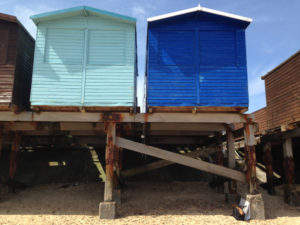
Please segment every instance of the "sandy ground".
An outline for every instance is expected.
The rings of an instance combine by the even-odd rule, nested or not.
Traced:
[[[114,220],[99,220],[98,215],[98,204],[103,198],[103,184],[98,183],[84,184],[62,188],[62,184],[57,184],[32,187],[24,191],[21,191],[16,194],[9,194],[1,197],[0,202],[0,224],[98,224],[176,224],[248,224],[248,222],[236,221],[231,215],[232,211],[231,206],[225,203],[223,194],[216,193],[208,187],[208,183],[196,182],[171,182],[169,183],[128,183],[122,195],[122,206],[118,210],[118,219]],[[263,221],[250,221],[250,224],[300,224],[300,207],[291,207],[285,204],[281,196],[269,196],[263,190],[267,220]]]

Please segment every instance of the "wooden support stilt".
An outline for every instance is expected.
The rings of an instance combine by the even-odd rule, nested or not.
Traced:
[[[291,185],[294,181],[295,167],[295,165],[293,157],[292,140],[291,138],[286,138],[288,139],[285,139],[283,144],[283,148],[284,164],[283,162],[286,178],[287,184]]]
[[[115,146],[116,140],[116,124],[114,123],[107,123],[106,126],[107,137],[106,150],[105,160],[106,162],[106,175],[105,186],[104,197],[104,201],[113,201],[113,193],[114,173],[114,166],[115,156],[115,152],[116,144]]]
[[[293,157],[292,138],[286,138],[283,143],[283,153],[284,159],[283,166],[285,171],[285,175],[287,184],[284,187],[284,200],[286,204],[298,206],[300,197],[298,193],[294,184],[295,169],[295,165]]]
[[[275,194],[275,192],[273,182],[273,174],[272,159],[271,146],[271,142],[267,142],[265,143],[263,148],[264,152],[264,160],[266,168],[267,183],[268,187],[268,193],[271,195]]]
[[[222,144],[220,144],[217,146],[217,150],[215,154],[216,158],[215,158],[217,166],[218,165],[223,166],[224,164],[224,159],[223,148]]]
[[[229,126],[226,130],[227,138],[227,143],[228,167],[233,169],[236,166],[235,155],[234,138],[233,133],[230,127]],[[228,183],[228,194],[231,196],[236,195],[237,195],[237,184],[235,180],[230,180]],[[236,197],[237,196],[235,196],[233,200],[231,201],[234,201]]]
[[[246,175],[246,180],[248,184],[248,190],[250,194],[257,194],[258,192],[257,180],[256,175],[256,160],[255,143],[254,128],[254,124],[252,123],[245,123],[244,126],[245,149],[245,162],[247,166]]]
[[[106,147],[105,159],[106,163],[106,176],[104,192],[104,202],[101,202],[99,206],[99,215],[100,219],[114,219],[116,215],[116,204],[113,198],[113,194],[115,170],[114,169],[116,153],[117,146],[116,145],[116,123],[112,122],[109,122],[105,124],[105,130],[107,134]]]
[[[21,140],[21,136],[20,133],[15,133],[14,136],[12,145],[11,150],[10,160],[9,175],[9,179],[13,182],[15,178],[17,167],[17,154],[19,150]]]
[[[3,126],[0,126],[0,159],[2,155],[3,145]]]
[[[231,168],[235,168],[235,154],[234,139],[232,131],[229,127],[226,132],[227,134],[227,144],[228,160],[228,167]]]
[[[217,176],[212,180],[214,181],[210,182],[210,186],[218,193],[224,193],[224,178]],[[224,159],[223,148],[222,141],[218,141],[218,145],[216,149],[215,156],[215,160],[216,164],[220,166],[224,166]]]

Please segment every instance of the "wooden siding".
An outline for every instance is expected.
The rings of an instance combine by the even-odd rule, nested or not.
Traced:
[[[31,105],[34,106],[104,106],[135,106],[135,57],[136,53],[135,42],[135,24],[126,23],[115,20],[97,16],[74,16],[62,19],[39,23],[37,30],[37,41],[36,45],[31,96]]]
[[[29,99],[31,83],[32,69],[33,60],[34,40],[17,19],[16,17],[0,13],[0,35],[4,33],[7,34],[6,42],[4,39],[5,49],[0,50],[1,54],[5,54],[5,58],[1,58],[0,69],[0,110],[8,110],[12,108],[15,110],[24,110],[29,108]],[[0,41],[3,46],[3,36]]]
[[[245,34],[245,29],[248,24],[222,17],[201,12],[190,14],[148,23],[147,70],[147,84],[146,88],[147,108],[158,106],[211,106],[234,107],[248,107],[248,89],[246,59]]]
[[[13,96],[12,103],[13,107],[17,110],[26,110],[30,109],[30,95],[32,76],[33,63],[34,53],[34,49],[35,41],[27,31],[21,27],[20,27],[18,32],[19,38],[17,55],[16,62]]]
[[[18,28],[17,24],[5,21],[0,21],[0,27],[1,31],[7,33],[8,35],[5,43],[6,47],[4,48],[2,53],[6,54],[5,59],[3,59],[1,64],[0,65],[0,104],[3,105],[10,106],[11,104],[13,92],[14,75],[15,71],[15,66],[17,50],[17,44],[18,38],[17,31],[18,33]],[[5,52],[4,51],[5,49],[7,51]]]
[[[300,51],[295,54],[295,55],[278,67],[265,76],[266,97],[267,103],[267,121],[268,129],[279,127],[286,124],[300,121]]]
[[[258,123],[258,128],[257,132],[261,133],[262,132],[268,129],[267,122],[267,108],[265,107],[261,109],[254,112],[253,113],[255,118],[255,122]]]

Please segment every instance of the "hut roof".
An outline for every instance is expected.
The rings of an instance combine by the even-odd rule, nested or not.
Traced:
[[[90,7],[86,6],[78,6],[80,7],[75,7],[61,10],[53,11],[34,15],[30,17],[36,25],[42,22],[51,20],[60,19],[73,16],[82,15],[87,16],[91,15],[96,16],[101,16],[108,17],[110,18],[119,20],[130,23],[135,23],[136,19],[132,17],[126,16],[119,14]]]
[[[248,23],[252,22],[252,19],[250,18],[245,17],[228,13],[220,11],[207,8],[203,7],[200,6],[200,4],[196,7],[195,7],[187,9],[174,12],[165,14],[158,16],[152,17],[147,19],[148,22],[151,22],[165,19],[182,15],[195,12],[204,12],[217,15],[226,17],[242,21],[248,22]]]
[[[0,20],[6,21],[8,22],[15,23],[21,27],[32,40],[34,40],[34,38],[32,36],[23,25],[18,19],[17,17],[12,15],[1,13],[0,14]]]
[[[278,69],[280,68],[287,63],[299,55],[300,55],[300,50],[297,51],[297,52],[281,63],[273,69],[266,74],[262,76],[261,77],[262,80],[264,80],[270,75]]]

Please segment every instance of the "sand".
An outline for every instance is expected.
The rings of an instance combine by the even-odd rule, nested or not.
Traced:
[[[70,186],[66,188],[61,188],[62,184],[55,184],[38,186],[29,188],[16,194],[8,194],[0,197],[0,224],[40,224],[44,225],[51,224],[147,224],[181,224],[248,224],[248,222],[240,221],[236,221],[231,215],[232,211],[231,206],[224,202],[224,195],[213,191],[209,188],[207,183],[201,182],[190,182],[142,183],[134,182],[128,184],[122,195],[122,205],[118,210],[118,218],[115,220],[99,220],[98,215],[98,204],[103,198],[103,184],[99,183],[81,184],[77,186]],[[262,189],[265,206],[267,219],[263,221],[255,220],[250,221],[250,224],[282,224],[286,225],[293,224],[300,224],[300,207],[291,207],[284,203],[282,196],[270,196]]]

